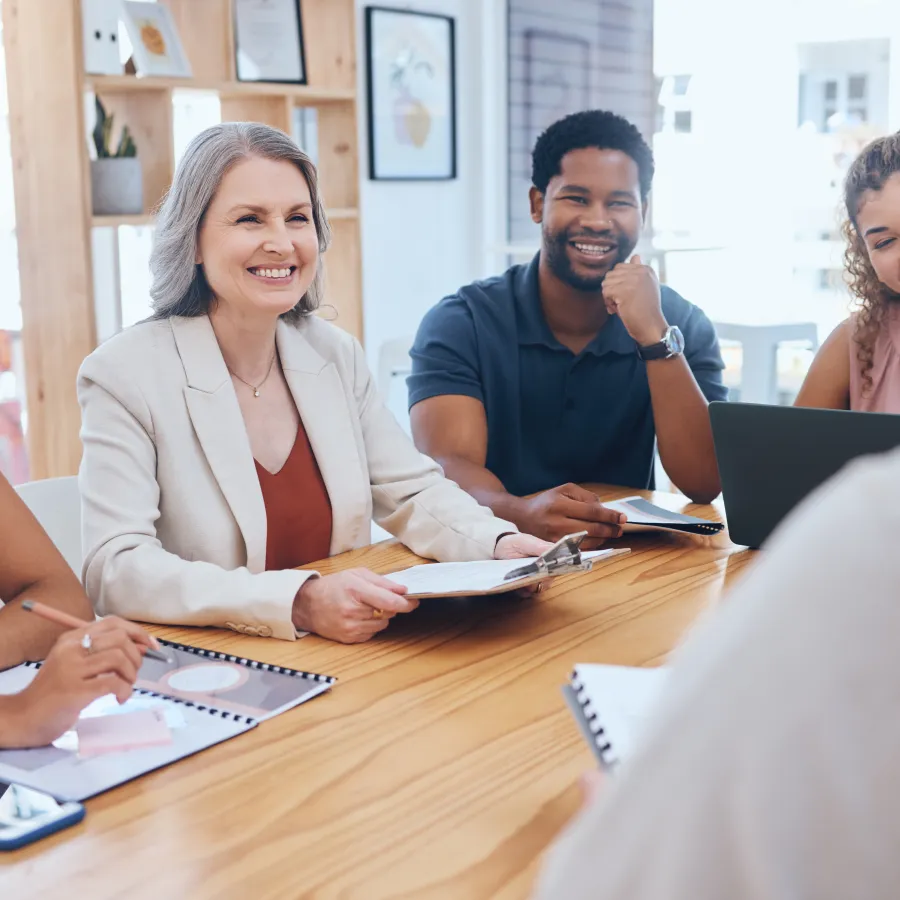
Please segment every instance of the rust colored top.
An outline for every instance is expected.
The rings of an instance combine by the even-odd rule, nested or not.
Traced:
[[[301,422],[291,451],[284,465],[276,474],[272,474],[255,460],[256,468],[266,510],[267,526],[266,571],[294,568],[329,556],[332,530],[332,510],[330,500],[317,462],[304,427]]]

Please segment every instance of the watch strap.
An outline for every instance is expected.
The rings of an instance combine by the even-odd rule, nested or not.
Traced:
[[[662,340],[654,344],[644,347],[638,345],[637,350],[638,356],[642,359],[646,361],[666,358],[672,354],[665,340]]]
[[[638,356],[643,360],[652,360],[669,358],[682,354],[684,349],[684,341],[680,329],[676,326],[669,326],[659,342],[646,346],[637,346]]]

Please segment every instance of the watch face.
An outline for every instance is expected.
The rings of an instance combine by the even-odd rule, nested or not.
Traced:
[[[674,356],[683,352],[685,344],[683,334],[677,326],[671,326],[667,331],[664,339],[668,352]]]

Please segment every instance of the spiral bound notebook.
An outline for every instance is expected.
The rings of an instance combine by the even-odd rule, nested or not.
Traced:
[[[602,768],[606,770],[613,770],[630,755],[665,683],[668,672],[667,668],[640,668],[606,665],[583,664],[576,665],[569,684],[563,687],[564,696],[584,736]]]
[[[625,514],[628,522],[623,526],[623,532],[659,531],[671,531],[689,534],[706,536],[718,534],[725,529],[724,524],[692,516],[672,512],[657,506],[638,496],[632,496],[617,501],[603,502],[606,508]]]
[[[154,710],[163,715],[171,733],[170,742],[87,756],[79,753],[77,726],[49,746],[25,750],[0,750],[0,780],[40,790],[62,800],[83,800],[254,728],[261,721],[273,717],[328,690],[335,681],[333,677],[275,666],[242,657],[160,640],[172,658],[172,664],[144,658],[132,697],[122,706],[111,696],[100,698],[83,711],[79,720]],[[29,685],[41,664],[25,664],[0,673],[0,694],[15,694]]]

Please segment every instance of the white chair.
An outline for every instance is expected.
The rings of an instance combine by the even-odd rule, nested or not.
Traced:
[[[407,375],[411,370],[411,362],[409,356],[409,351],[413,343],[414,338],[410,335],[397,338],[386,341],[380,347],[378,357],[378,372],[377,377],[378,387],[385,399],[389,398],[393,378],[398,375]]]
[[[414,338],[410,335],[384,341],[379,349],[377,368],[377,386],[387,407],[393,414],[406,433],[411,434],[407,404],[407,396],[404,382],[402,391],[392,391],[397,377],[410,375],[411,369],[409,354]]]
[[[778,385],[777,352],[780,343],[803,342],[809,344],[814,354],[818,347],[818,329],[815,323],[805,322],[764,325],[751,325],[715,322],[714,327],[720,340],[740,343],[742,348],[742,361],[740,391],[740,401],[774,405],[778,403]]]
[[[81,515],[80,496],[77,477],[71,476],[35,481],[19,485],[14,488],[47,533],[68,564],[80,579],[82,566]]]

